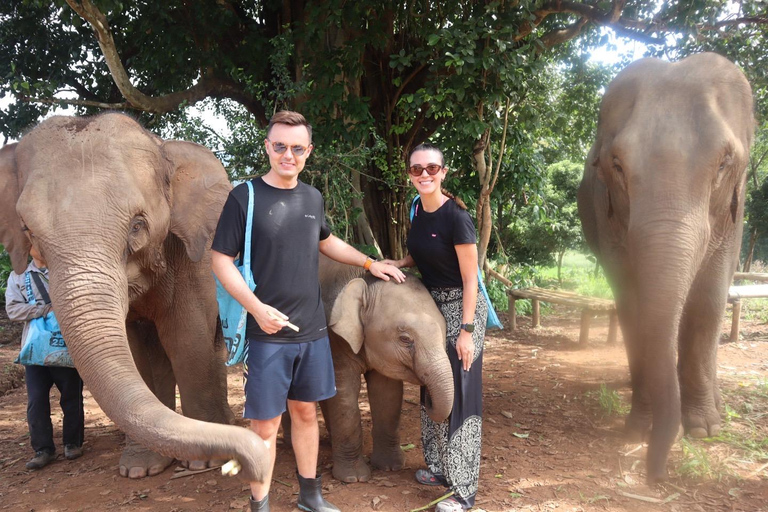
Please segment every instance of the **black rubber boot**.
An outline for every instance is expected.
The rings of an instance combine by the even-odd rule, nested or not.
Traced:
[[[300,488],[298,503],[299,509],[309,512],[340,512],[339,508],[325,500],[322,496],[321,476],[311,479],[303,478],[300,474],[297,474],[299,482]]]
[[[254,500],[253,497],[250,497],[250,512],[269,512],[270,508],[269,505],[269,495],[266,495],[262,500],[258,501]]]

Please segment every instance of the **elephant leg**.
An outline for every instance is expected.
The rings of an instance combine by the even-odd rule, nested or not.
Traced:
[[[169,312],[157,321],[160,340],[171,363],[178,386],[182,410],[184,416],[209,422],[229,424],[234,423],[234,417],[228,405],[226,371],[224,360],[226,356],[226,350],[219,326],[216,307],[212,306],[209,311],[198,301],[194,306],[186,304]]]
[[[156,329],[152,323],[145,321],[128,321],[126,325],[128,340],[135,363],[140,374],[150,390],[155,394],[162,403],[171,409],[175,409],[175,389],[176,385],[171,365],[158,340]],[[135,479],[158,474],[164,470],[173,463],[174,459],[151,451],[128,438],[120,460],[119,469],[121,476]]]
[[[397,471],[402,469],[405,457],[400,447],[399,429],[401,412],[403,400],[403,382],[389,378],[376,371],[372,370],[365,374],[372,419],[373,450],[371,458],[371,463],[374,468],[390,471]]]
[[[682,423],[685,431],[693,437],[700,438],[718,435],[720,430],[721,422],[719,411],[720,399],[716,375],[717,367],[716,363],[718,343],[725,304],[726,290],[727,283],[723,285],[722,272],[703,270],[693,286],[681,318],[679,341],[678,372],[681,390]]]
[[[207,312],[199,301],[189,305],[185,300],[184,307],[173,311],[158,320],[160,339],[171,363],[178,385],[182,411],[184,416],[208,422],[230,424],[234,422],[234,417],[228,405],[227,394],[226,368],[224,362],[226,348],[223,342],[216,309],[211,307]],[[223,464],[226,461],[185,461],[181,463],[193,471]]]
[[[345,483],[364,482],[370,480],[371,472],[362,455],[362,430],[361,417],[358,402],[361,383],[361,373],[355,368],[348,368],[335,362],[337,394],[324,402],[323,411],[326,423],[329,427],[332,442],[333,464],[332,475],[337,479]]]
[[[636,316],[637,302],[633,295],[627,294],[616,294],[617,310],[624,337],[630,373],[632,393],[631,409],[625,421],[625,434],[628,442],[641,442],[650,435],[652,420],[652,414],[648,384],[645,378],[643,365],[646,349],[644,342],[638,335],[638,325]]]

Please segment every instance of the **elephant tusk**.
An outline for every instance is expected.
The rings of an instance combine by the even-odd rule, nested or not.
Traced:
[[[232,459],[226,463],[221,467],[222,474],[226,476],[233,476],[237,475],[242,467],[240,463],[236,460]]]

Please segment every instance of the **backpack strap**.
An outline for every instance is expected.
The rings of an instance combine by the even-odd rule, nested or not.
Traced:
[[[38,272],[33,272],[31,276],[35,283],[35,284],[43,299],[44,303],[50,304],[51,302],[48,292],[45,286],[43,285],[42,280]]]

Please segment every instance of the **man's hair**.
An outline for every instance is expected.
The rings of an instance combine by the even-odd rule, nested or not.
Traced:
[[[270,120],[267,129],[267,136],[268,138],[272,128],[275,124],[281,124],[291,126],[306,126],[311,144],[312,139],[312,128],[311,126],[302,114],[292,111],[283,110],[274,114]]]
[[[445,161],[443,153],[439,148],[429,143],[422,143],[413,148],[410,152],[408,156],[408,161],[410,166],[410,160],[412,156],[415,152],[422,151],[434,151],[438,153],[440,157],[441,161],[441,165],[445,166]]]

